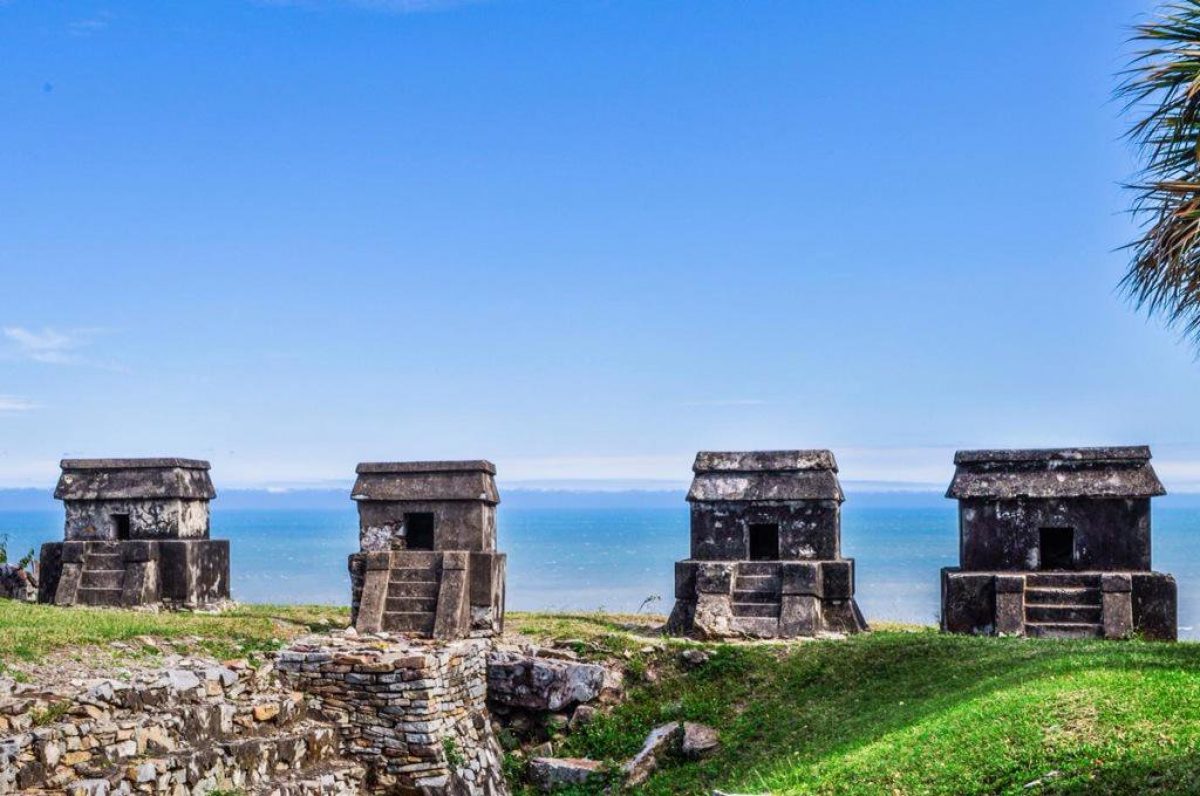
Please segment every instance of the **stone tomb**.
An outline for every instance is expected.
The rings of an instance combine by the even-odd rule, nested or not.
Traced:
[[[1166,493],[1149,462],[1151,455],[1147,446],[1067,449],[958,451],[955,456],[956,472],[946,496],[959,501],[960,567],[942,569],[942,629],[950,632],[1061,637],[1123,637],[1136,633],[1155,639],[1176,639],[1176,585],[1172,576],[1151,571],[1151,498]]]
[[[675,563],[676,601],[668,626],[671,632],[714,637],[730,636],[779,637],[810,636],[825,632],[856,632],[867,628],[854,599],[854,561],[840,556],[840,505],[844,499],[833,454],[828,449],[766,452],[699,452],[693,467],[695,475],[687,498],[691,507],[691,558]]]
[[[352,587],[352,622],[359,632],[391,631],[444,640],[501,632],[504,609],[505,555],[496,551],[495,511],[500,498],[494,481],[495,465],[486,461],[360,463],[352,497],[357,502],[360,522],[360,551],[349,558]]]
[[[209,538],[209,501],[215,497],[208,462],[176,458],[92,459],[63,460],[55,497],[63,501],[66,513],[65,541],[42,545],[40,564],[39,601],[61,605],[210,607],[229,599],[229,542]]]

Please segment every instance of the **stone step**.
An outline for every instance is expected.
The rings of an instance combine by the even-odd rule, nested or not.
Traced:
[[[1026,635],[1033,637],[1052,638],[1096,638],[1103,637],[1103,625],[1088,623],[1030,623],[1026,622]]]
[[[422,568],[429,569],[438,566],[442,553],[427,551],[396,550],[392,552],[391,561],[394,568]]]
[[[1100,588],[1100,573],[1050,572],[1037,572],[1025,575],[1026,587],[1050,587],[1054,588],[1075,587]]]
[[[767,617],[778,619],[780,612],[780,604],[777,602],[773,603],[751,602],[734,602],[732,605],[733,615],[736,617]]]
[[[405,598],[436,599],[439,592],[439,584],[434,581],[390,581],[388,587],[388,598]]]
[[[412,632],[428,634],[432,633],[436,618],[434,614],[425,612],[395,612],[385,611],[382,620],[382,629],[391,632]]]
[[[436,612],[437,604],[437,599],[394,597],[389,590],[385,611],[391,613],[431,613]]]
[[[119,553],[98,553],[89,551],[85,557],[85,562],[86,568],[105,569],[123,569],[123,556]]]
[[[389,580],[391,583],[415,581],[420,582],[432,582],[436,583],[438,579],[435,571],[431,568],[420,568],[402,567],[400,568],[394,568],[389,571]]]
[[[1096,624],[1101,622],[1102,607],[1095,605],[1067,605],[1063,604],[1049,605],[1026,605],[1026,622],[1058,624],[1063,623],[1073,623]]]
[[[778,589],[761,589],[749,590],[735,589],[733,593],[733,601],[736,603],[773,603],[778,605],[780,601],[780,594]]]
[[[1025,591],[1025,597],[1026,605],[1058,605],[1062,604],[1075,605],[1101,605],[1102,599],[1101,591],[1097,588],[1079,587],[1028,587]]]
[[[739,577],[744,576],[771,576],[778,577],[781,570],[781,564],[777,562],[739,562],[737,565],[737,574]]]
[[[731,622],[731,627],[734,632],[749,636],[764,638],[772,638],[778,636],[778,619],[763,617],[746,617],[734,616]]]
[[[768,591],[778,593],[781,588],[781,578],[777,576],[762,576],[758,575],[750,576],[740,575],[734,579],[734,591]]]
[[[121,589],[125,573],[123,569],[93,569],[89,567],[85,567],[82,573],[80,585],[81,588],[110,589]]]
[[[120,606],[122,602],[122,588],[94,588],[81,586],[77,593],[77,603],[82,605],[101,606]]]
[[[90,541],[86,543],[86,552],[89,554],[120,554],[121,549],[120,542],[99,540],[101,541]]]

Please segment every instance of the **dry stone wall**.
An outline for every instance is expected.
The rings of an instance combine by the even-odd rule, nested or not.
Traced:
[[[335,728],[310,718],[303,696],[280,687],[271,666],[230,668],[212,661],[188,660],[172,668],[134,676],[129,680],[99,679],[47,690],[0,681],[0,794],[75,794],[97,796],[112,794],[163,794],[185,796],[221,789],[282,796],[359,794],[365,771],[359,765],[339,758]]]
[[[278,655],[279,672],[288,686],[307,694],[311,709],[338,727],[342,753],[367,769],[365,792],[465,796],[504,796],[509,792],[502,776],[501,750],[493,734],[486,703],[488,641],[477,639],[445,643],[423,642],[382,633],[361,637],[350,634],[314,637],[296,643]]]

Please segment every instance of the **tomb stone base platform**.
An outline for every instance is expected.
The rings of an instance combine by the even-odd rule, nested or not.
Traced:
[[[984,572],[945,568],[941,573],[942,597],[941,626],[945,632],[1066,638],[1124,638],[1136,635],[1155,640],[1175,640],[1177,636],[1177,597],[1175,579],[1169,574],[1145,571],[1122,572],[1096,571]]]
[[[851,633],[867,630],[867,625],[854,600],[854,563],[852,559],[816,561],[731,561],[685,560],[676,563],[676,601],[668,625],[669,632],[712,638],[744,636],[763,638],[783,638],[813,636],[825,633]]]
[[[349,556],[352,591],[352,623],[359,632],[392,632],[427,638],[450,639],[498,634],[503,628],[506,555],[494,552],[393,550],[355,553]]]
[[[42,545],[40,563],[39,601],[63,606],[80,605],[124,607],[159,606],[170,608],[214,608],[229,599],[229,541],[225,540],[164,539],[160,540],[94,541],[72,541],[49,543]]]
[[[433,796],[505,796],[509,793],[502,774],[502,750],[493,734],[486,704],[488,640],[472,639],[446,643],[417,641],[380,632],[369,637],[319,636],[297,642],[277,655],[277,670],[285,685],[306,695],[310,709],[337,726],[343,756],[365,767],[368,773],[363,792]]]

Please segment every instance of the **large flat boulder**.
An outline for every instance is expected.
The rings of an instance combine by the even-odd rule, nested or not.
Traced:
[[[577,704],[589,702],[599,697],[605,684],[605,666],[544,657],[514,651],[493,651],[488,660],[488,699],[495,704],[532,710],[557,712]]]

